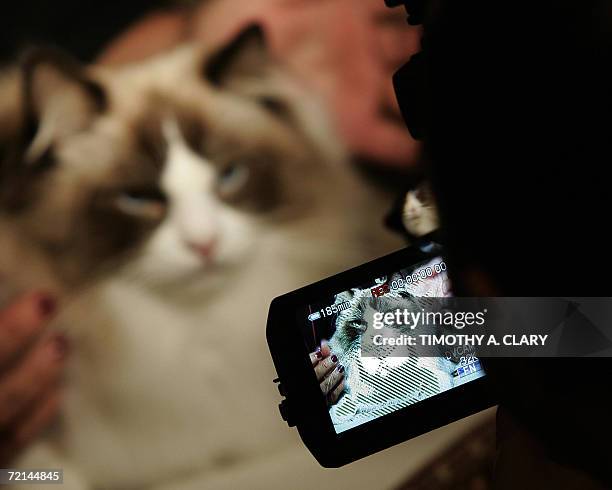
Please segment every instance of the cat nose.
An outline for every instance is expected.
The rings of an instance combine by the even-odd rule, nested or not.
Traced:
[[[209,239],[211,240],[200,242],[189,242],[188,247],[198,255],[206,259],[210,259],[213,255],[215,251],[217,244],[217,239],[215,238]]]

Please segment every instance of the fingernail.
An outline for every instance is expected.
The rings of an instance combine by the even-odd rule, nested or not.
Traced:
[[[319,347],[316,348],[315,354],[318,359],[322,359],[323,356],[321,352],[321,348]]]
[[[335,363],[338,361],[338,357],[336,355],[332,355],[331,358],[332,362]]]
[[[66,336],[59,334],[51,340],[51,348],[53,355],[55,359],[60,360],[66,357],[69,352],[70,348],[70,344]]]
[[[343,373],[345,370],[344,366],[340,365],[337,368],[338,372]]]
[[[46,293],[41,293],[37,300],[37,304],[38,310],[41,316],[46,317],[53,315],[57,308],[57,302],[54,297]]]

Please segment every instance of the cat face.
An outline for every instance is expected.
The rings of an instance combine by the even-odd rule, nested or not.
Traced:
[[[75,284],[106,268],[127,262],[131,271],[156,284],[175,284],[243,262],[268,224],[278,226],[308,214],[330,201],[317,184],[317,178],[331,178],[330,164],[342,158],[341,152],[320,132],[326,129],[318,113],[311,112],[304,100],[294,96],[291,84],[273,74],[274,68],[259,30],[249,28],[221,50],[202,54],[193,49],[182,49],[164,59],[118,73],[88,73],[60,57],[35,57],[26,64],[23,94],[25,109],[19,145],[4,154],[0,188],[0,211],[11,227],[37,246],[51,261],[64,282]]]
[[[202,278],[209,281],[253,259],[269,233],[329,210],[331,204],[335,199],[320,182],[339,180],[344,156],[327,127],[325,117],[293,81],[278,71],[268,53],[260,31],[248,28],[226,47],[211,54],[180,50],[152,69],[160,69],[150,96],[156,100],[147,103],[148,110],[136,125],[153,141],[162,141],[165,166],[159,183],[168,200],[167,215],[130,266],[129,271],[145,279],[148,284],[177,287]]]

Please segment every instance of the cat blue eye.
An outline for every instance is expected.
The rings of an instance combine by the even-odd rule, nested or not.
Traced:
[[[240,161],[236,161],[224,167],[219,171],[218,178],[218,188],[221,195],[228,196],[238,192],[248,181],[250,174],[250,170],[246,163]]]
[[[129,215],[144,219],[153,220],[159,220],[164,216],[166,209],[166,198],[159,190],[153,190],[135,191],[131,190],[120,193],[115,200],[115,204],[118,210]]]

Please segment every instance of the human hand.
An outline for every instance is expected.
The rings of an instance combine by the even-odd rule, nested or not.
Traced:
[[[40,431],[48,425],[57,413],[60,399],[59,382],[65,363],[68,347],[65,337],[60,334],[50,334],[45,332],[45,327],[56,311],[56,301],[47,294],[38,292],[25,294],[12,304],[0,310],[0,465],[7,463],[15,457],[19,451],[28,445]]]
[[[329,406],[335,404],[343,393],[345,386],[345,381],[344,366],[338,363],[338,359],[336,355],[332,353],[331,349],[327,341],[323,340],[320,347],[310,354],[310,358],[322,391]]]

